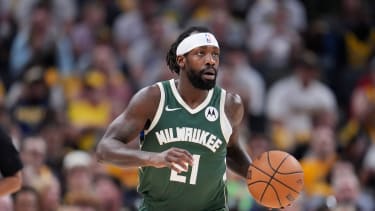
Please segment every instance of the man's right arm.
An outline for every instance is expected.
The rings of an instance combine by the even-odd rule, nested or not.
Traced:
[[[133,149],[127,145],[129,142],[137,137],[141,131],[145,129],[146,124],[152,121],[158,107],[160,99],[160,91],[156,84],[155,86],[147,87],[139,91],[131,100],[126,110],[111,123],[107,129],[103,137],[100,141],[97,147],[97,153],[99,161],[108,162],[123,167],[153,166],[158,168],[169,167],[179,172],[181,171],[172,164],[176,163],[183,167],[186,162],[192,164],[192,155],[183,149],[172,148],[163,152],[159,153],[142,151],[137,149]]]

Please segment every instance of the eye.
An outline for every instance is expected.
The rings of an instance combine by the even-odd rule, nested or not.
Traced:
[[[197,54],[199,56],[204,56],[205,54],[205,52],[203,51],[198,51]]]
[[[215,51],[212,55],[213,57],[218,58],[220,54],[216,52]]]

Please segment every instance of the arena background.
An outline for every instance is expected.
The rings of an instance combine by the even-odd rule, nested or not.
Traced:
[[[166,66],[165,57],[171,43],[182,30],[191,25],[202,25],[211,29],[219,41],[221,48],[221,63],[218,84],[230,91],[240,94],[245,104],[246,115],[243,123],[241,141],[252,157],[272,148],[287,151],[299,159],[305,171],[305,189],[296,202],[286,210],[350,210],[373,211],[375,198],[375,32],[374,24],[375,4],[372,0],[179,0],[54,0],[48,1],[26,0],[0,0],[0,123],[9,133],[20,152],[24,163],[22,191],[35,190],[30,198],[7,196],[0,198],[0,210],[43,210],[107,210],[135,210],[141,200],[136,191],[137,181],[137,169],[122,169],[114,166],[97,164],[95,156],[95,146],[109,122],[125,108],[131,96],[140,88],[174,76]],[[231,210],[252,211],[267,210],[254,202],[247,190],[245,181],[228,171],[229,206]],[[133,140],[133,148],[138,146],[137,140]]]

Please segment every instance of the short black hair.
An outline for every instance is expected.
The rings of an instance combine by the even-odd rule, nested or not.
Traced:
[[[169,68],[172,72],[176,72],[178,75],[180,71],[180,68],[178,64],[177,63],[177,57],[176,53],[177,47],[183,39],[184,39],[194,32],[211,32],[208,28],[200,26],[192,26],[187,29],[180,34],[174,43],[173,42],[166,56],[166,61]]]

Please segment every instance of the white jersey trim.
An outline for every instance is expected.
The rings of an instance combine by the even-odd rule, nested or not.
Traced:
[[[220,104],[220,122],[222,133],[228,145],[230,137],[232,133],[233,132],[232,127],[226,115],[225,110],[225,109],[226,91],[223,89],[221,89]]]
[[[193,109],[184,101],[178,92],[177,88],[176,88],[174,79],[169,80],[171,88],[173,94],[175,98],[189,113],[194,114],[198,113],[200,111],[206,107],[209,103],[212,97],[214,89],[210,89],[205,99],[200,105]]]
[[[158,82],[157,84],[160,90],[160,99],[158,107],[154,117],[151,123],[149,128],[146,130],[145,131],[145,135],[146,135],[155,127],[159,120],[162,114],[165,102],[165,93],[164,88],[161,82]]]

